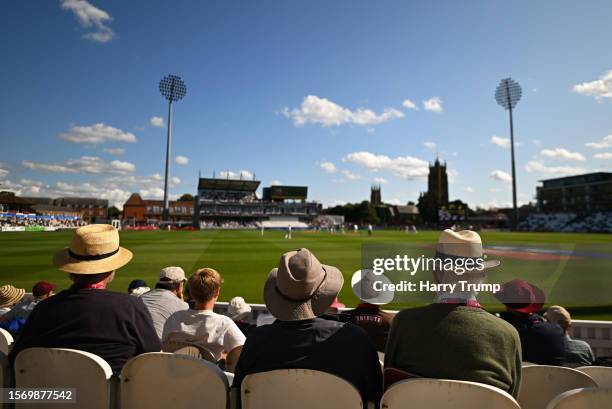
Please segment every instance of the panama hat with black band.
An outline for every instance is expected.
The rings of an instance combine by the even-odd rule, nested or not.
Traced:
[[[320,263],[318,259],[306,248],[301,249],[283,254],[280,260],[279,266],[270,272],[264,287],[264,298],[267,308],[274,317],[281,321],[295,321],[312,319],[324,313],[334,301],[342,287],[344,280],[341,272],[338,268]]]
[[[132,252],[120,246],[118,230],[114,226],[103,224],[93,224],[88,226],[80,227],[74,231],[70,246],[56,253],[53,259],[53,264],[59,269],[68,273],[85,275],[90,274],[98,274],[113,271],[125,265],[131,260],[133,256]]]

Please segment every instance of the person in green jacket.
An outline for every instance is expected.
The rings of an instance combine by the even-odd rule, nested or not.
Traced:
[[[422,307],[406,309],[398,313],[394,319],[390,331],[385,354],[385,368],[395,368],[416,376],[477,382],[494,386],[509,393],[514,397],[518,397],[521,375],[522,355],[519,335],[512,325],[482,309],[476,298],[477,292],[472,290],[464,291],[457,290],[452,292],[438,291],[435,303]],[[457,232],[447,229],[442,232],[437,247],[437,257],[444,259],[484,259],[481,238],[477,233],[467,230]],[[462,281],[479,285],[486,279],[486,269],[500,265],[498,260],[484,260],[480,269],[458,272],[441,269],[432,271],[437,284],[452,284]]]

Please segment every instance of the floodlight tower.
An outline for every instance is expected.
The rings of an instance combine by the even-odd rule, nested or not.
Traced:
[[[178,76],[170,74],[161,79],[159,85],[159,89],[164,98],[168,101],[167,137],[165,173],[164,192],[164,207],[162,217],[162,221],[168,221],[169,217],[168,182],[169,180],[170,153],[171,149],[171,135],[172,113],[172,103],[181,99],[186,95],[186,86],[183,80]]]
[[[495,91],[495,99],[500,106],[509,111],[510,132],[511,146],[511,160],[512,182],[513,206],[513,228],[516,230],[518,226],[518,216],[517,199],[516,186],[515,163],[514,141],[513,128],[513,111],[521,97],[522,91],[519,84],[511,78],[506,78],[501,80]]]

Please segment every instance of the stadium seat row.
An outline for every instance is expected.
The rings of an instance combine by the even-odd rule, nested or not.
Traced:
[[[21,352],[15,362],[14,383],[17,388],[55,388],[70,387],[76,389],[76,403],[45,404],[47,408],[59,407],[99,409],[212,408],[226,409],[240,406],[244,409],[307,408],[327,409],[374,407],[372,403],[362,401],[358,392],[351,384],[333,375],[312,370],[294,369],[276,370],[247,376],[241,386],[240,396],[230,396],[230,380],[216,365],[196,357],[160,352],[142,354],[130,360],[124,367],[119,378],[113,377],[110,366],[98,356],[86,352],[68,349],[32,348]],[[425,409],[476,408],[501,409],[558,409],[609,408],[612,401],[612,368],[588,367],[577,370],[560,367],[532,365],[523,367],[523,380],[518,400],[497,388],[473,382],[420,378],[401,381],[394,384],[384,393],[380,407],[386,409],[404,408]],[[0,354],[2,369],[0,381],[3,387],[9,387],[13,375],[4,354]],[[17,409],[39,408],[39,403],[15,405]]]

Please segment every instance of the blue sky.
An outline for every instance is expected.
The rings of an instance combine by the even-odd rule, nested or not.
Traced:
[[[413,202],[426,187],[427,162],[439,157],[447,161],[451,174],[450,196],[477,206],[502,206],[511,203],[507,112],[496,104],[492,95],[500,79],[510,75],[522,85],[524,95],[515,112],[515,129],[519,202],[532,201],[538,179],[612,168],[612,73],[610,1],[528,1],[360,1],[106,1],[98,0],[3,1],[0,6],[3,94],[0,104],[0,187],[26,195],[80,195],[104,197],[119,205],[134,191],[152,199],[162,194],[166,132],[159,118],[165,123],[167,106],[156,85],[169,72],[184,77],[188,95],[174,106],[172,194],[195,193],[198,174],[250,171],[265,185],[273,183],[308,185],[310,198],[328,204],[366,200],[371,183],[382,183],[383,201],[398,203]]]

